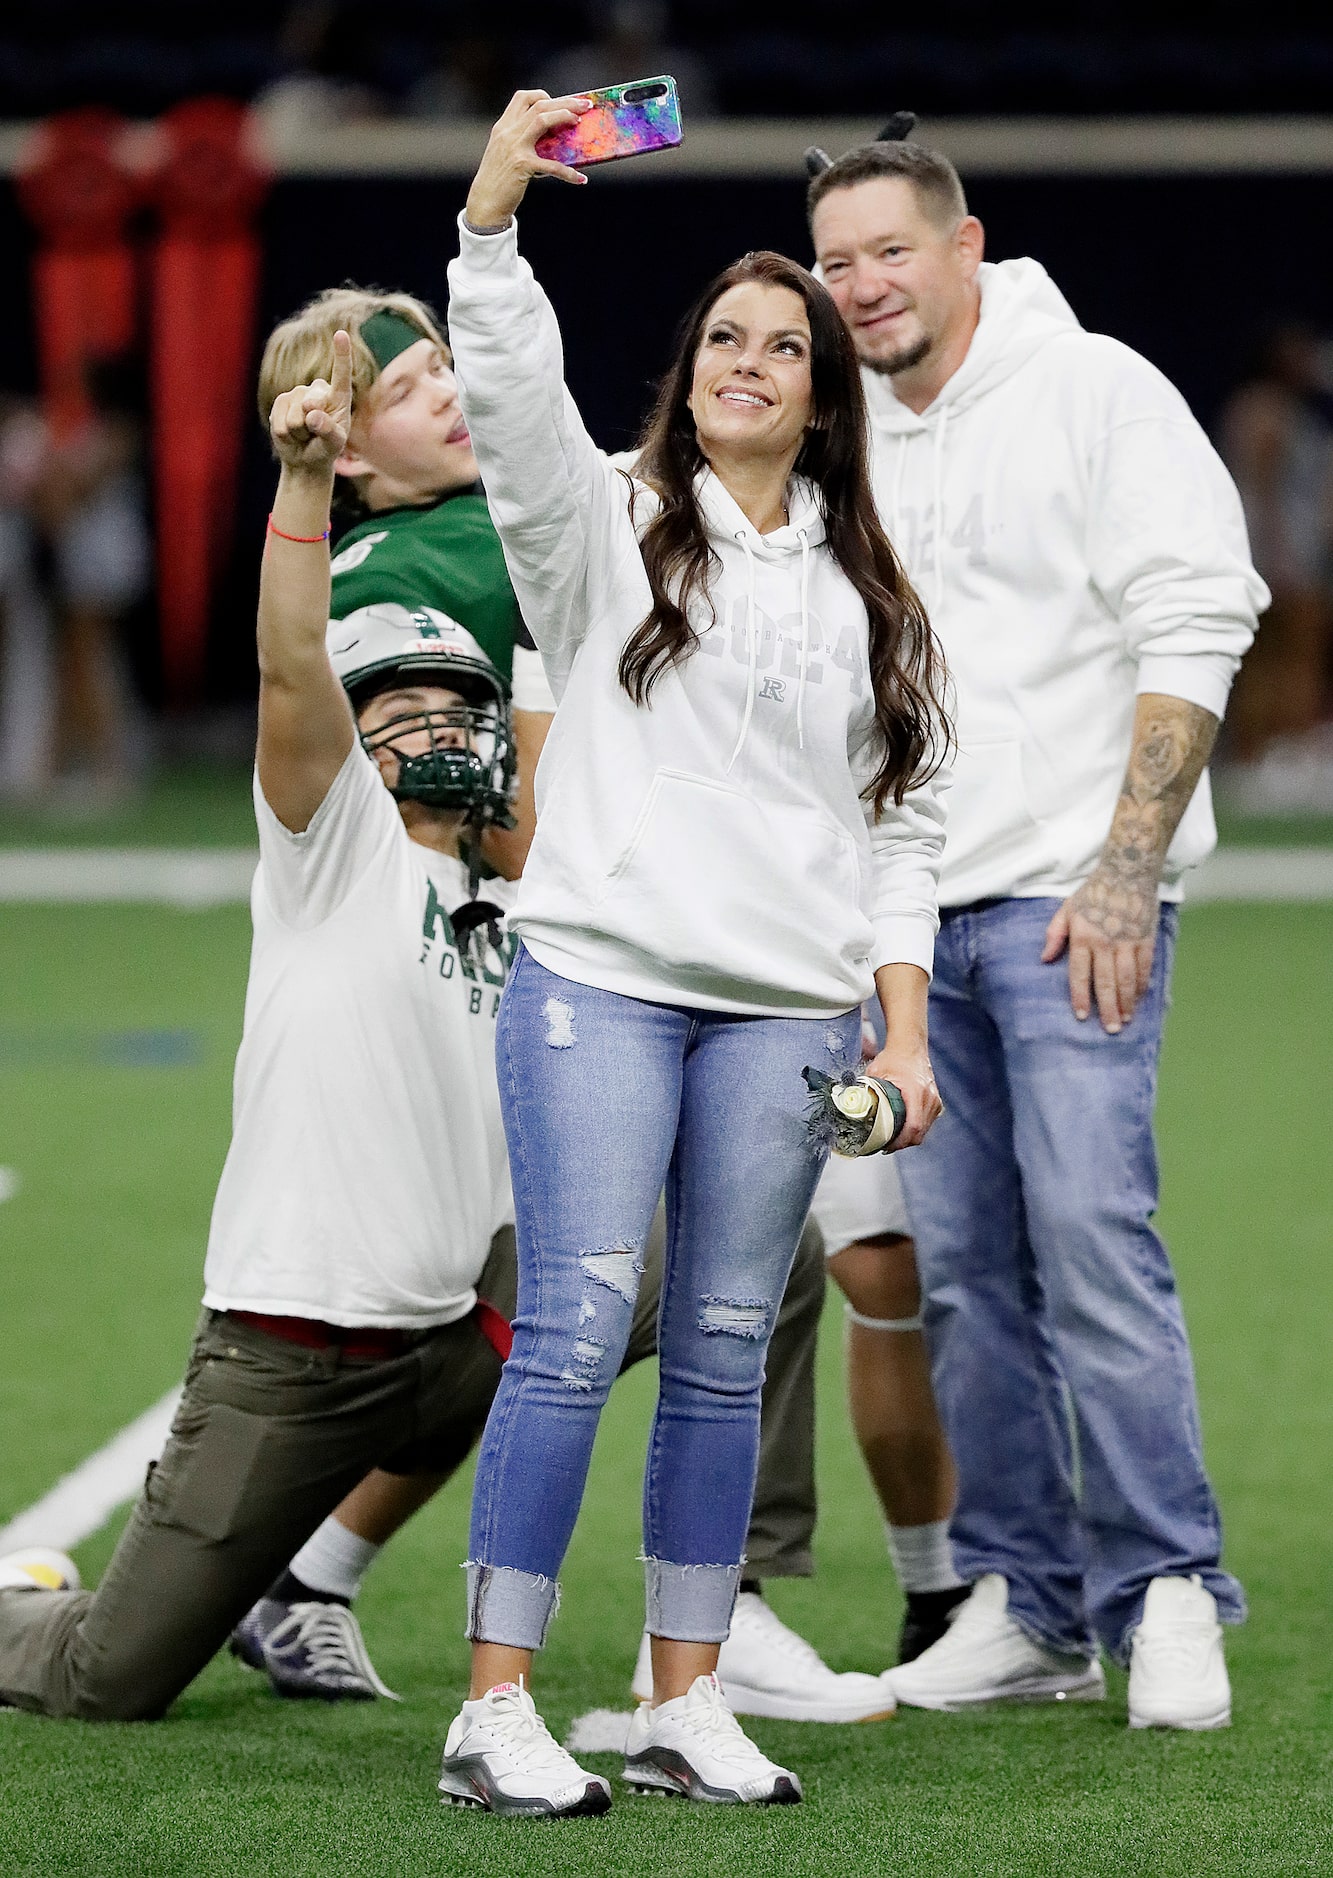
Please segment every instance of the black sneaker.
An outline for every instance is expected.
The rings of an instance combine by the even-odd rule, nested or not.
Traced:
[[[952,1614],[970,1595],[971,1587],[964,1585],[940,1591],[911,1593],[907,1595],[899,1641],[898,1664],[902,1665],[914,1660],[941,1638],[947,1631]]]
[[[291,1603],[266,1597],[259,1600],[231,1634],[231,1652],[251,1667],[266,1671],[277,1694],[288,1697],[339,1700],[399,1699],[376,1674],[356,1618],[346,1603],[310,1600]]]

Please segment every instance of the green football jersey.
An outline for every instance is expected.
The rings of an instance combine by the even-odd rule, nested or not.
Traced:
[[[505,678],[511,681],[514,644],[531,644],[522,623],[499,541],[482,492],[472,488],[425,508],[401,508],[368,515],[340,539],[332,563],[331,615],[338,620],[367,605],[396,602],[411,608],[426,606],[439,610],[469,630]]]

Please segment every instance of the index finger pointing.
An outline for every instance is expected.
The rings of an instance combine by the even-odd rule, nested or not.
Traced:
[[[350,335],[340,328],[333,337],[334,359],[332,373],[332,390],[335,407],[350,407],[352,395],[352,358]]]

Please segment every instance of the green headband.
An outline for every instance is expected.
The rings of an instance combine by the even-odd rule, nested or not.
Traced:
[[[362,322],[359,333],[370,351],[380,372],[384,371],[394,358],[429,335],[407,317],[394,310],[386,308],[378,311]]]

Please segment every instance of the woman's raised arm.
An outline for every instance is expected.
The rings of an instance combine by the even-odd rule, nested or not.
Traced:
[[[519,252],[513,216],[533,175],[550,174],[583,183],[581,173],[535,156],[534,143],[546,131],[577,119],[582,100],[554,102],[541,92],[519,92],[495,126],[460,221],[460,253],[449,269],[449,332],[462,403],[519,604],[558,692],[614,567],[637,544],[628,514],[626,481],[593,443],[564,384],[563,352],[556,315]]]

